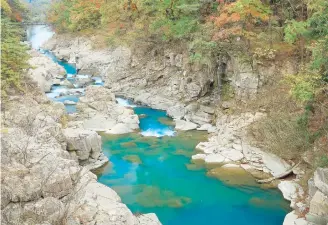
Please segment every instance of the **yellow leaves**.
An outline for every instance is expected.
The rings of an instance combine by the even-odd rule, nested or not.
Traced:
[[[290,93],[298,102],[302,103],[311,100],[314,96],[317,90],[318,84],[320,80],[321,76],[319,74],[311,73],[307,71],[305,71],[297,74],[287,75],[285,77],[283,81],[289,85],[290,87]]]
[[[12,12],[11,8],[7,1],[8,0],[1,0],[1,8],[7,16],[10,16]]]

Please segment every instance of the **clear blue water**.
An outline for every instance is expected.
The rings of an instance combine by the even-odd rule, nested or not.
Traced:
[[[47,50],[41,50],[42,53],[50,58],[55,62],[57,63],[64,68],[67,74],[76,74],[77,72],[75,65],[69,63],[63,60],[59,60],[54,54]]]
[[[75,101],[73,102],[78,102],[79,100],[79,96],[69,95],[68,96],[64,96],[52,99],[55,101],[62,102],[64,102],[66,100]],[[76,105],[65,105],[66,110],[68,114],[75,113],[76,111]]]
[[[135,213],[155,212],[164,225],[281,225],[285,216],[289,209],[288,204],[277,189],[261,189],[254,181],[231,183],[229,178],[221,180],[207,176],[207,169],[191,163],[190,158],[197,143],[205,139],[206,133],[193,131],[177,133],[173,136],[154,137],[144,136],[139,133],[124,135],[103,135],[103,151],[110,158],[111,164],[97,172],[100,182],[113,188],[121,197],[123,202]],[[151,129],[156,130],[174,129],[169,123],[170,119],[166,117],[165,112],[143,107],[134,107],[135,112],[140,116],[140,124],[141,132]],[[231,180],[240,178],[232,174]]]

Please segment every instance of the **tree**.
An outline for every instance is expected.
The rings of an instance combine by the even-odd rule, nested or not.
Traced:
[[[315,2],[309,5],[309,9],[315,10],[311,16],[308,20],[309,24],[308,25],[309,35],[314,41],[311,45],[310,49],[312,50],[312,60],[311,65],[312,69],[318,70],[323,76],[328,77],[328,2],[324,0],[316,0]]]
[[[221,4],[218,8],[220,15],[217,17],[213,17],[212,19],[217,27],[221,28],[220,32],[214,35],[215,37],[224,38],[235,35],[241,35],[247,38],[254,34],[251,31],[253,27],[263,22],[268,22],[271,11],[269,7],[265,5],[259,0],[239,0],[232,3],[225,3]]]
[[[27,46],[21,43],[23,31],[21,25],[17,22],[17,18],[11,13],[18,10],[14,6],[10,6],[7,1],[2,7],[1,14],[1,65],[1,83],[2,95],[6,96],[5,95],[9,88],[20,88],[20,84],[22,79],[24,69],[28,68],[28,64],[27,61],[29,57],[26,51],[27,50]]]

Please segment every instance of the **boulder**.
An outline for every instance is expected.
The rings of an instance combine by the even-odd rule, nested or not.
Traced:
[[[76,105],[76,102],[69,100],[65,100],[63,103],[66,105]]]
[[[107,131],[111,129],[116,125],[116,121],[103,115],[98,114],[93,117],[89,119],[85,119],[83,122],[83,125],[84,129],[100,132],[98,131]]]
[[[123,134],[133,132],[133,128],[132,130],[130,127],[123,123],[117,123],[117,124],[113,126],[110,130],[106,131],[106,133],[113,134]]]
[[[193,130],[197,128],[197,124],[195,124],[191,122],[186,121],[178,119],[176,119],[175,122],[176,124],[175,129],[180,130],[186,131],[191,130]]]
[[[86,76],[80,77],[79,76],[78,74],[75,78],[75,83],[77,86],[78,87],[84,87],[88,85],[93,83],[94,82],[90,76]]]
[[[205,163],[209,164],[216,163],[222,163],[226,161],[227,161],[225,157],[224,157],[220,154],[209,154],[211,155],[207,155],[205,158]]]
[[[210,124],[206,123],[202,125],[198,128],[196,129],[199,130],[204,131],[208,131],[208,133],[214,133],[216,131],[216,127]]]
[[[31,78],[35,81],[43,92],[50,92],[52,84],[59,84],[59,80],[56,78],[60,78],[64,77],[65,73],[66,73],[63,67],[60,66],[51,60],[51,59],[44,55],[31,49],[30,53],[33,57],[30,58],[28,62],[31,66],[31,69],[29,69],[28,73]]]
[[[1,222],[5,224],[22,224],[22,221],[24,221],[24,224],[28,225],[43,224],[43,225],[58,224],[60,223],[65,211],[64,210],[64,204],[59,200],[55,198],[51,197],[46,197],[48,198],[41,199],[35,202],[30,202],[22,206],[20,203],[11,203],[2,211],[3,215],[3,219]]]
[[[295,213],[297,212],[293,211],[291,212],[286,215],[284,220],[283,225],[310,225],[310,223],[303,218],[299,218],[299,216]]]
[[[294,201],[299,197],[300,197],[304,195],[304,192],[301,186],[295,182],[293,181],[282,181],[278,184],[278,188],[282,193],[284,198],[287,200],[291,201],[291,205],[293,208],[294,204]]]
[[[201,160],[205,161],[206,155],[204,154],[197,154],[192,156],[192,160]]]
[[[308,180],[308,193],[310,197],[313,197],[316,192],[318,189],[315,185],[314,180],[313,178],[312,178]]]
[[[270,153],[264,153],[263,151],[263,161],[264,165],[268,168],[273,176],[279,175],[285,172],[292,167],[282,159],[275,155]]]
[[[328,196],[328,168],[317,168],[317,169],[314,174],[314,183],[317,188],[323,193]]]
[[[178,104],[178,105],[173,106],[167,109],[167,115],[175,119],[182,119],[184,117],[185,113],[185,109],[184,105],[182,105]]]
[[[161,225],[160,221],[159,220],[156,215],[157,214],[151,213],[147,213],[149,214],[142,214],[138,216],[137,215],[138,224],[141,225]]]
[[[62,81],[61,80],[60,85],[65,86],[67,86],[69,88],[75,88],[75,87],[71,82],[66,79]]]
[[[240,151],[233,149],[226,149],[220,152],[220,154],[226,158],[232,161],[239,161],[244,158],[243,152],[242,154]]]
[[[310,213],[313,214],[320,216],[325,217],[328,219],[328,197],[323,194],[322,192],[318,191],[317,191],[313,197],[310,202]]]
[[[90,157],[96,159],[99,157],[101,150],[101,137],[95,131],[80,129],[82,128],[67,128],[63,130],[63,132],[67,142],[67,150],[70,151],[76,151],[79,160],[85,160],[89,158]]]

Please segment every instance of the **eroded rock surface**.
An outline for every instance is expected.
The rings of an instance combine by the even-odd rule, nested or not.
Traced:
[[[105,131],[112,134],[122,134],[132,132],[139,128],[139,121],[138,116],[134,114],[134,111],[118,104],[113,93],[106,88],[99,86],[88,86],[85,92],[85,96],[81,97],[79,102],[77,104],[77,108],[78,114],[75,118],[76,121],[82,121],[79,125],[81,127],[88,130],[99,131]]]
[[[31,77],[34,81],[38,83],[38,85],[43,92],[50,92],[51,88],[52,85],[58,83],[58,78],[63,78],[66,73],[64,69],[49,58],[46,56],[34,50],[30,50],[30,55],[33,56],[29,59],[29,63],[32,67],[29,71],[29,73]]]
[[[110,224],[125,225],[137,225],[142,224],[159,225],[160,223],[155,215],[144,216],[137,218],[121,201],[117,193],[108,187],[97,182],[97,176],[88,170],[97,166],[108,159],[102,154],[100,136],[94,131],[78,127],[79,121],[73,126],[68,125],[64,104],[50,101],[41,90],[31,84],[32,88],[24,95],[9,96],[11,100],[2,105],[1,115],[2,123],[1,148],[1,224],[8,225],[32,225],[41,224],[45,225],[62,224],[72,225],[81,224],[97,224],[106,225]],[[83,102],[97,108],[101,113],[108,112],[101,104],[92,104],[93,100],[92,96],[86,95],[91,100]],[[86,161],[92,161],[93,165],[88,162],[86,167],[81,166]],[[112,98],[106,96],[102,98]]]

